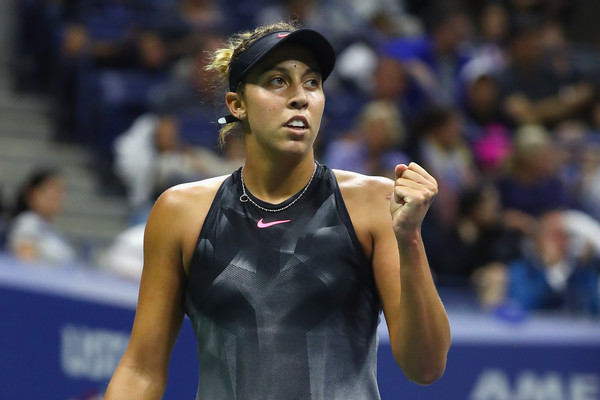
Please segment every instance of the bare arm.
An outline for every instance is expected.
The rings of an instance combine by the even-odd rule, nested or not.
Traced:
[[[391,214],[378,212],[380,222],[375,227],[372,261],[388,327],[393,354],[397,362],[409,379],[420,384],[430,384],[441,377],[445,369],[447,353],[450,347],[451,337],[448,318],[433,281],[421,236],[421,224],[433,198],[437,193],[437,183],[426,171],[415,163],[408,165],[400,165],[396,167],[396,179],[389,205]],[[383,208],[388,204],[381,200]],[[385,189],[389,192],[391,185]]]
[[[530,123],[544,123],[555,122],[570,117],[575,112],[583,107],[591,101],[594,95],[593,87],[586,83],[579,83],[564,88],[560,94],[542,99],[538,101],[531,101],[521,94],[514,94],[509,96],[505,102],[504,106],[506,113],[521,124]]]
[[[14,245],[12,251],[14,256],[22,260],[28,260],[26,261],[35,260],[38,256],[38,249],[33,241],[28,241],[24,240],[19,242]]]
[[[169,359],[183,320],[183,290],[185,283],[185,274],[182,262],[181,242],[179,238],[182,220],[185,216],[178,198],[177,193],[167,192],[158,200],[151,213],[146,228],[144,242],[144,266],[141,281],[137,309],[129,345],[114,374],[108,387],[105,399],[109,400],[134,399],[162,399],[167,379]]]

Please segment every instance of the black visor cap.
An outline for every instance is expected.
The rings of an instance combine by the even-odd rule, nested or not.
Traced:
[[[235,92],[238,85],[250,69],[274,49],[284,44],[288,44],[292,43],[301,45],[313,53],[318,64],[323,82],[328,77],[334,68],[336,56],[333,48],[329,41],[322,35],[316,31],[309,29],[301,29],[294,31],[279,31],[268,34],[258,39],[245,50],[236,56],[230,61],[229,72],[229,90]]]

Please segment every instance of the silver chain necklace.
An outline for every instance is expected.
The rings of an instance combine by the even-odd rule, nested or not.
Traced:
[[[277,209],[269,209],[262,206],[258,204],[249,197],[246,191],[246,188],[243,176],[244,167],[242,167],[240,175],[242,187],[242,194],[239,198],[240,202],[248,202],[248,201],[256,207],[264,211],[273,212],[273,213],[282,211],[290,207],[300,199],[308,189],[315,175],[317,169],[317,165],[315,163],[315,167],[312,174],[310,179],[300,194],[291,202],[285,206]]]

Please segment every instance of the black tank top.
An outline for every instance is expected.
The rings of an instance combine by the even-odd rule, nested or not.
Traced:
[[[199,380],[197,399],[208,400],[232,399],[271,400],[303,399],[344,400],[356,399],[365,400],[380,399],[376,378],[377,330],[381,308],[375,288],[372,270],[353,228],[333,172],[324,165],[318,165],[314,178],[304,194],[289,208],[276,212],[267,212],[248,202],[240,202],[242,191],[239,169],[226,179],[219,189],[204,222],[191,263],[186,294],[186,312],[190,317],[198,340]],[[298,198],[299,194],[278,205],[267,204],[248,194],[257,203],[266,208],[278,209]]]

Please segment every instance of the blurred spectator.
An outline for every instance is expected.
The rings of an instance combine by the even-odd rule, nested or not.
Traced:
[[[570,196],[572,200],[571,206],[577,208],[582,208],[585,201],[583,196],[585,181],[591,165],[586,165],[586,158],[593,153],[593,140],[592,140],[589,126],[582,120],[566,120],[556,125],[554,129],[554,140],[556,143],[554,147],[554,156],[555,162],[559,167],[558,173],[564,189]]]
[[[342,114],[331,121],[326,119],[326,123],[330,122],[334,125],[330,128],[338,131],[351,128],[347,125],[348,115],[358,114],[368,101],[382,101],[394,104],[404,125],[410,125],[413,121],[427,106],[427,99],[403,62],[397,59],[384,56],[376,56],[371,60],[365,60],[366,64],[355,67],[361,61],[356,59],[357,55],[348,51],[340,56],[337,68],[341,77],[347,80],[351,89],[348,94],[335,93],[331,96],[334,100],[329,102],[326,111],[328,118],[339,109]],[[401,144],[404,150],[409,151],[415,147],[416,138],[407,131]]]
[[[368,2],[360,0],[340,0],[336,2],[336,6],[342,11],[355,13],[362,20],[372,25],[376,32],[378,32],[384,37],[390,38],[395,37],[404,37],[422,35],[424,30],[422,21],[409,13],[404,5],[402,0],[373,0]]]
[[[420,21],[405,12],[397,1],[391,0],[375,0],[367,2],[356,0],[286,0],[276,2],[256,12],[256,24],[266,24],[281,20],[292,20],[300,23],[303,27],[315,29],[327,36],[335,47],[342,48],[352,42],[366,40],[372,43],[377,42],[385,38],[396,37],[400,35],[414,35],[423,31]]]
[[[506,221],[508,225],[525,233],[532,224],[532,218],[552,210],[572,208],[573,202],[571,196],[567,193],[559,176],[562,161],[555,156],[553,141],[546,129],[536,125],[529,125],[521,128],[516,132],[515,147],[508,173],[498,179],[497,184]]]
[[[224,174],[232,172],[243,163],[243,151],[237,150],[244,145],[234,134],[224,149],[225,158],[206,148],[189,146],[181,140],[178,119],[173,116],[158,116],[147,114],[137,119],[131,127],[118,138],[115,144],[115,156],[114,171],[126,186],[128,199],[134,213],[141,211],[142,215],[136,217],[137,222],[145,220],[145,213],[151,199],[172,185]]]
[[[313,0],[284,0],[277,2],[273,2],[256,13],[255,20],[257,25],[261,25],[273,23],[277,21],[286,20],[294,21],[306,28],[314,29],[324,34],[331,42],[335,46],[340,45],[340,41],[344,37],[351,33],[353,29],[360,30],[361,26],[357,17],[352,10],[348,10],[350,19],[353,20],[353,24],[348,24],[348,20],[344,21],[344,15],[327,1]]]
[[[167,81],[153,88],[150,93],[150,112],[162,114],[174,114],[188,112],[211,114],[202,116],[210,122],[210,115],[214,116],[217,111],[215,107],[217,96],[221,94],[213,84],[212,72],[204,70],[209,61],[209,56],[222,42],[223,38],[217,34],[206,33],[199,35],[190,36],[185,54],[173,64]],[[215,131],[214,124],[211,130]]]
[[[173,50],[176,46],[170,45],[160,31],[152,28],[134,28],[133,21],[123,22],[124,27],[113,21],[113,27],[108,21],[104,30],[115,29],[114,36],[102,37],[99,33],[93,32],[91,26],[79,23],[67,25],[64,30],[55,89],[55,110],[54,114],[56,137],[60,140],[73,141],[91,146],[94,151],[106,150],[110,145],[99,145],[113,140],[114,134],[109,127],[119,123],[131,109],[141,114],[148,106],[144,93],[154,85],[162,81],[174,57]],[[112,115],[110,120],[104,118],[105,113]],[[97,94],[93,97],[88,96],[91,91]]]
[[[180,0],[179,12],[183,20],[195,31],[208,31],[213,30],[225,23],[226,18],[218,4],[218,1],[212,0]]]
[[[507,9],[501,2],[495,1],[489,1],[484,3],[482,10],[480,12],[477,26],[478,30],[478,36],[482,43],[498,46],[498,50],[503,47],[503,43],[506,39],[508,33],[509,23],[509,14]]]
[[[556,74],[558,76],[560,86],[568,85],[574,82],[585,81],[586,78],[582,70],[576,67],[572,60],[568,43],[562,26],[555,22],[547,22],[540,28],[540,44],[545,60]]]
[[[475,182],[477,177],[471,151],[463,135],[462,117],[456,108],[441,108],[435,107],[422,114],[420,120],[415,126],[415,133],[420,140],[417,157],[425,168],[438,180],[439,188],[440,206],[436,208],[442,225],[448,229],[456,220],[458,208],[458,197],[460,192]]]
[[[325,154],[325,163],[331,168],[345,169],[365,174],[393,177],[395,165],[409,162],[407,156],[397,149],[405,138],[405,129],[400,115],[394,103],[383,100],[371,102],[365,106],[357,118],[355,131],[346,137],[341,138],[330,143]]]
[[[381,57],[378,61],[372,77],[371,97],[376,100],[390,101],[395,103],[404,121],[408,124],[412,122],[427,106],[427,101],[424,94],[420,89],[415,79],[412,75],[406,64],[393,58]]]
[[[466,64],[460,74],[467,76],[460,79],[465,80],[467,84],[475,82],[477,78],[484,76],[490,77],[504,68],[506,63],[506,59],[505,50],[509,25],[509,14],[503,3],[492,1],[484,4],[479,14],[475,17],[477,31],[475,36],[471,38],[469,45],[471,54],[471,58]],[[460,95],[463,95],[462,90]]]
[[[257,25],[269,24],[281,20],[289,20],[296,21],[304,27],[319,30],[327,25],[326,21],[326,14],[325,10],[327,6],[323,7],[318,0],[283,0],[258,11],[256,18]]]
[[[580,196],[582,203],[582,208],[587,212],[600,221],[600,101],[596,101],[592,107],[591,120],[591,131],[586,138],[585,142],[585,146],[582,146],[580,154],[582,159],[582,182]]]
[[[569,18],[577,2],[574,2],[566,0],[555,0],[551,1],[539,0],[502,0],[514,14],[523,13],[528,13],[537,15],[547,20],[567,21]]]
[[[145,222],[139,222],[129,227],[117,235],[110,245],[101,252],[98,263],[100,267],[113,274],[132,280],[140,280],[143,267],[143,262],[144,258],[143,251],[143,246],[145,227]]]
[[[432,270],[441,271],[445,262],[444,250],[446,246],[446,238],[453,228],[458,216],[458,202],[459,196],[462,191],[476,182],[477,174],[470,150],[462,134],[461,117],[457,109],[433,107],[424,112],[413,126],[413,134],[418,140],[412,154],[414,159],[420,163],[436,178],[439,188],[438,195],[423,223],[423,239],[429,249],[428,256]]]
[[[436,272],[437,282],[441,284],[456,284],[465,286],[470,285],[470,280],[478,269],[496,265],[504,265],[520,256],[520,236],[505,227],[502,222],[502,215],[498,192],[492,184],[484,183],[478,183],[460,193],[458,219],[446,242],[446,248],[444,252],[443,264]]]
[[[509,48],[510,56],[510,61],[507,67],[499,76],[499,86],[502,90],[501,98],[503,110],[512,121],[517,125],[532,123],[551,125],[582,112],[592,99],[593,93],[593,86],[580,76],[567,69],[556,70],[557,60],[555,56],[555,63],[547,63],[544,57],[543,36],[542,24],[538,19],[530,15],[517,15],[514,19],[511,29]]]
[[[480,135],[472,144],[472,151],[481,177],[490,180],[496,180],[505,173],[511,156],[513,151],[513,146],[509,132],[504,126],[497,124],[492,124],[485,127]]]
[[[459,97],[458,78],[461,70],[472,55],[463,46],[472,34],[472,25],[466,13],[454,3],[449,2],[436,4],[429,15],[427,27],[428,37],[414,39],[398,38],[383,44],[382,49],[383,54],[387,56],[397,58],[404,61],[411,74],[428,95],[431,102],[438,105],[454,105]]]
[[[593,253],[575,254],[569,242],[567,215],[561,212],[554,211],[540,216],[529,237],[524,243],[524,257],[511,263],[505,268],[494,266],[490,269],[482,271],[478,278],[481,291],[481,299],[487,302],[486,306],[497,306],[507,303],[514,304],[528,311],[553,310],[561,310],[568,313],[597,315],[599,310],[598,255]]]
[[[43,0],[14,1],[17,13],[15,21],[16,25],[15,40],[13,47],[12,62],[12,68],[15,90],[22,91],[47,93],[51,90],[53,76],[56,71],[57,53],[58,45],[57,32],[63,19],[70,18],[77,7],[74,2],[64,0],[51,2]]]
[[[500,107],[499,89],[493,75],[493,71],[491,67],[487,65],[485,59],[477,59],[469,63],[463,70],[461,78],[465,85],[464,100],[461,107],[465,120],[465,133],[469,142],[474,145],[486,136],[492,131],[497,135],[502,130],[505,135],[510,136],[507,129],[508,123],[505,119]]]
[[[61,232],[52,222],[61,214],[64,200],[65,188],[65,183],[60,172],[53,169],[42,168],[32,172],[19,192],[15,203],[7,239],[9,251],[17,258],[28,261],[37,261],[54,264],[61,264],[74,261],[76,257],[75,251]]]

